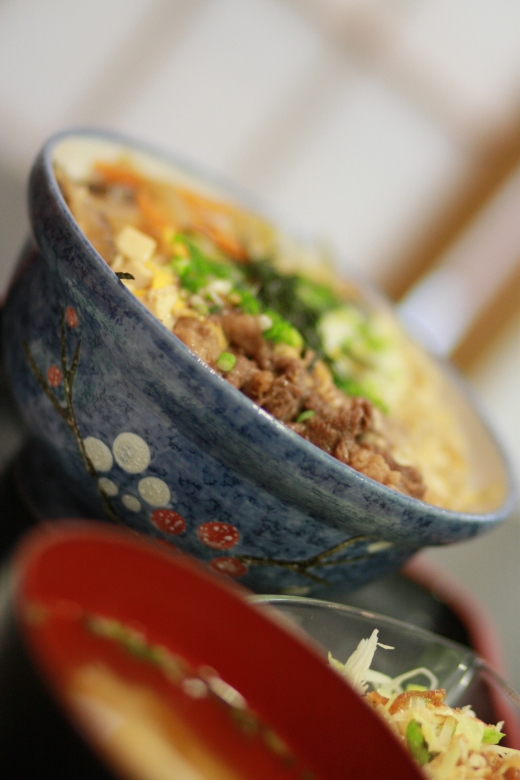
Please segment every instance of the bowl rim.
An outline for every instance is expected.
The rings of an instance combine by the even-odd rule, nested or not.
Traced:
[[[381,538],[393,539],[402,544],[414,544],[416,548],[425,544],[442,544],[469,537],[503,520],[511,514],[517,502],[517,488],[511,461],[480,409],[466,383],[453,366],[428,354],[478,419],[502,464],[505,485],[504,500],[497,508],[483,512],[463,512],[433,505],[394,490],[353,469],[302,438],[222,379],[218,374],[200,360],[129,291],[123,288],[127,294],[126,304],[143,319],[150,330],[188,359],[193,367],[203,369],[205,378],[216,391],[225,389],[225,393],[246,412],[253,413],[261,426],[268,426],[276,438],[281,436],[302,452],[306,458],[314,460],[340,484],[348,482],[355,485],[364,493],[368,490],[381,504],[392,504],[399,509],[399,523],[392,526],[384,522],[372,520],[373,530]],[[69,138],[94,139],[130,149],[170,166],[213,187],[232,200],[272,222],[276,228],[290,236],[303,238],[301,234],[285,226],[251,195],[219,175],[207,170],[203,166],[156,147],[153,143],[137,140],[117,131],[85,127],[72,127],[54,134],[45,142],[32,167],[29,186],[29,207],[31,226],[37,239],[45,234],[45,229],[37,224],[39,217],[35,209],[32,195],[38,173],[43,173],[48,194],[53,196],[69,238],[77,243],[114,291],[121,292],[121,286],[115,275],[81,230],[68,207],[54,175],[53,154],[56,146]],[[402,533],[402,515],[421,514],[425,520],[419,540],[416,533],[410,538]],[[372,292],[370,282],[360,279],[355,269],[351,277]],[[428,536],[428,529],[431,522],[447,526]],[[381,292],[375,292],[392,311],[392,306]],[[362,522],[351,518],[351,527],[356,524],[362,528]]]
[[[366,609],[316,598],[302,596],[278,594],[253,594],[248,596],[249,601],[262,605],[271,605],[276,607],[278,603],[283,603],[313,607],[367,619],[374,622],[374,627],[380,628],[386,626],[413,634],[425,640],[434,641],[448,648],[455,649],[463,653],[473,661],[480,659],[477,653],[471,648],[434,632],[399,619]],[[380,621],[381,625],[375,625]]]

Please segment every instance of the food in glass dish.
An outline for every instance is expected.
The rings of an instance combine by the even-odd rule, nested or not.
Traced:
[[[452,708],[444,703],[446,691],[438,688],[438,681],[428,668],[413,669],[393,679],[370,668],[377,646],[390,650],[395,649],[378,643],[378,630],[375,629],[369,639],[362,639],[357,648],[343,665],[329,654],[329,663],[358,690],[408,750],[430,780],[469,780],[474,777],[489,780],[516,780],[520,775],[520,751],[501,746],[503,722],[489,725],[480,720],[470,706]]]
[[[68,206],[87,238],[128,289],[203,362],[254,402],[305,439],[362,474],[412,497],[456,511],[484,511],[497,503],[492,490],[477,495],[470,485],[467,444],[445,395],[443,381],[430,359],[406,336],[388,309],[370,300],[352,283],[340,281],[321,252],[284,236],[267,221],[218,196],[193,180],[166,181],[143,174],[128,158],[95,163],[87,176],[76,179],[57,165],[55,174]]]

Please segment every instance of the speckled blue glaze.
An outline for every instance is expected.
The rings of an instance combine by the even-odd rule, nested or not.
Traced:
[[[18,475],[28,499],[43,517],[75,516],[108,519],[97,485],[97,477],[109,478],[119,491],[109,499],[115,517],[135,530],[164,539],[205,561],[228,558],[243,584],[259,592],[322,592],[327,583],[352,588],[396,569],[420,546],[453,542],[474,536],[507,516],[515,501],[511,484],[504,504],[494,513],[471,515],[443,510],[399,494],[350,469],[290,431],[204,365],[138,302],[97,254],[77,226],[63,200],[52,173],[51,155],[61,135],[48,142],[34,165],[30,185],[30,209],[34,240],[27,245],[6,302],[4,315],[6,367],[17,399],[34,437],[19,460]],[[24,341],[43,377],[51,366],[61,366],[62,319],[68,306],[77,314],[77,326],[64,325],[67,367],[81,341],[72,397],[80,438],[95,437],[111,449],[116,436],[124,432],[136,433],[150,447],[150,462],[142,472],[130,473],[115,463],[95,477],[87,473],[74,434],[43,391],[23,349]],[[155,476],[168,486],[171,497],[161,508],[174,510],[186,523],[181,532],[172,535],[159,530],[150,520],[154,509],[139,493],[139,480]],[[237,533],[227,546],[209,546],[200,535],[200,525],[211,522],[231,524]],[[140,502],[140,510],[132,512],[121,499],[129,495]],[[64,404],[63,383],[51,391]],[[116,142],[136,147],[135,142],[102,134]]]

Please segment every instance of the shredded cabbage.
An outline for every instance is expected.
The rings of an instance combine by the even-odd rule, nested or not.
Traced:
[[[378,642],[378,629],[374,629],[370,637],[360,641],[355,651],[350,655],[345,664],[343,664],[334,658],[330,652],[328,656],[330,664],[347,679],[350,684],[362,694],[366,693],[369,682],[380,695],[389,696],[404,692],[403,683],[407,680],[422,675],[426,677],[432,689],[438,687],[438,681],[436,677],[431,671],[424,667],[417,668],[404,673],[394,678],[370,668],[377,647],[393,651],[393,647]]]
[[[329,654],[329,663],[349,681],[352,686],[362,694],[366,693],[368,686],[367,682],[372,682],[370,671],[370,667],[376,650],[378,646],[388,649],[394,649],[389,646],[383,645],[378,642],[378,630],[374,629],[371,636],[367,639],[362,639],[359,643],[356,649],[343,665]],[[380,675],[376,672],[376,676],[384,678],[389,680],[386,675]]]
[[[343,665],[329,653],[329,663],[359,692],[384,720],[422,769],[428,780],[501,780],[520,776],[520,751],[500,746],[498,742],[506,735],[502,732],[503,722],[489,726],[476,717],[470,706],[454,709],[444,704],[445,691],[438,688],[438,678],[426,667],[415,668],[394,678],[370,668],[377,648],[394,649],[378,642],[378,632],[376,628],[368,639],[362,639],[355,650]],[[404,686],[404,682],[420,676],[428,680],[428,687],[414,684]]]

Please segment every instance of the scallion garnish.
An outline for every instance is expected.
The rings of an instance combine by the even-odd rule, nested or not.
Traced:
[[[302,423],[308,420],[313,418],[316,414],[317,413],[313,410],[305,410],[297,417],[296,422],[298,423]]]
[[[217,359],[216,364],[217,368],[224,372],[228,372],[232,370],[236,363],[237,359],[235,355],[229,352],[223,351]]]
[[[427,744],[423,734],[421,724],[415,720],[411,720],[408,724],[406,731],[406,741],[411,754],[416,760],[420,766],[428,763],[431,757],[429,753]]]

